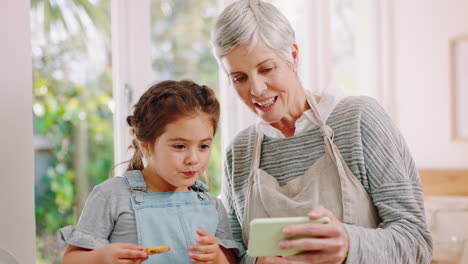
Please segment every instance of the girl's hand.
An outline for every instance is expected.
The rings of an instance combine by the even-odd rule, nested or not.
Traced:
[[[129,243],[111,243],[111,244],[94,250],[98,257],[102,261],[99,263],[108,264],[112,264],[116,263],[121,264],[139,264],[148,259],[148,255],[144,252],[143,253],[143,248],[137,245]]]
[[[192,263],[214,264],[220,251],[220,248],[216,238],[208,233],[205,229],[199,229],[196,233],[200,236],[195,240],[200,245],[190,245],[188,250],[198,252],[200,253],[190,252],[188,254],[191,259]]]

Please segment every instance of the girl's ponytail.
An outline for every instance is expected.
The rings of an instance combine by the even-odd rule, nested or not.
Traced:
[[[127,168],[127,171],[132,170],[143,170],[144,166],[143,161],[143,155],[138,143],[138,139],[137,141],[136,136],[137,127],[138,127],[136,118],[132,115],[131,115],[127,117],[127,124],[131,127],[130,132],[133,137],[132,143],[129,147],[129,149],[134,149],[133,157],[129,160],[129,164]]]
[[[143,170],[144,168],[143,157],[142,152],[136,139],[133,139],[132,141],[132,145],[128,147],[131,148],[135,149],[132,157],[129,162],[129,164],[127,168],[127,171],[132,170]]]

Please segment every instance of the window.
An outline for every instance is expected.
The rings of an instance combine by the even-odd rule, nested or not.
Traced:
[[[331,83],[342,89],[347,95],[355,95],[359,92],[356,90],[355,75],[355,63],[354,59],[355,55],[355,49],[353,15],[353,0],[335,0],[331,2],[330,14],[331,24],[331,77]]]
[[[37,263],[60,263],[64,244],[57,235],[57,230],[67,225],[75,224],[90,190],[96,184],[106,179],[110,169],[113,165],[113,138],[110,27],[110,0],[82,1],[63,1],[33,0],[31,4],[31,13],[33,68],[33,99],[35,166],[35,198]]]

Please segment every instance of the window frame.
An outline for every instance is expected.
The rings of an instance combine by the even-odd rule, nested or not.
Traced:
[[[127,116],[132,113],[132,107],[143,93],[150,83],[152,79],[151,50],[150,23],[150,0],[131,1],[125,0],[111,0],[112,47],[112,66],[114,109],[114,164],[119,164],[130,159],[133,152],[128,149],[132,140],[126,120]],[[125,165],[115,167],[114,176],[121,176],[126,169]]]

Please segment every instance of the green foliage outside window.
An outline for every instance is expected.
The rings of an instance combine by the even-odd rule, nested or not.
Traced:
[[[36,172],[36,186],[35,190],[36,202],[36,229],[37,263],[60,263],[63,249],[65,245],[60,239],[57,232],[59,228],[76,223],[78,214],[77,201],[86,199],[78,194],[77,187],[89,192],[92,186],[105,180],[113,163],[113,140],[112,113],[110,107],[112,96],[112,89],[110,59],[110,11],[109,1],[96,1],[92,4],[86,0],[62,1],[32,0],[31,4],[33,61],[33,108],[35,137],[47,142],[48,148],[34,151],[36,156],[46,155],[50,157],[35,166],[45,169]],[[96,51],[104,54],[101,68],[92,73],[89,69],[90,54]],[[77,177],[89,177],[87,184],[78,187]],[[84,163],[78,164],[77,149],[84,149],[86,153],[81,153]],[[90,43],[102,43],[98,49]]]

